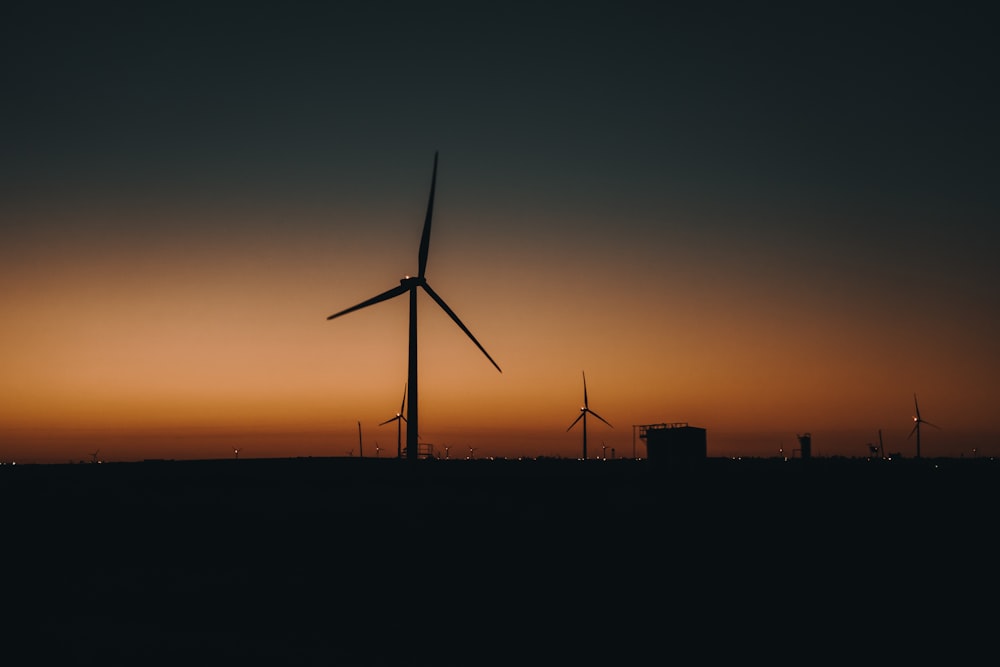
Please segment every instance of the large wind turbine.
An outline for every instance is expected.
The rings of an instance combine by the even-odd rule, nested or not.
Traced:
[[[598,414],[589,409],[587,390],[586,386],[585,373],[582,373],[583,377],[584,397],[584,405],[580,409],[580,414],[567,429],[568,432],[578,421],[583,420],[582,428],[583,432],[583,443],[582,456],[585,461],[587,458],[587,413],[592,415],[609,426],[613,428],[613,426]]]
[[[921,424],[926,424],[935,428],[941,428],[921,418],[916,394],[914,394],[915,411],[915,415],[913,418],[914,426],[907,438],[912,436],[915,432],[916,436],[916,458],[921,458],[921,449],[920,430]]]
[[[401,439],[401,423],[406,420],[402,413],[403,413],[406,397],[406,386],[404,385],[403,397],[399,411],[395,416],[379,424],[380,426],[396,421],[397,423],[397,458],[402,458]]]
[[[419,433],[418,424],[417,339],[417,298],[418,288],[423,289],[449,316],[465,333],[495,367],[501,372],[500,368],[479,342],[451,309],[431,287],[425,277],[430,238],[438,159],[438,152],[435,153],[429,200],[419,248],[417,276],[404,276],[399,285],[354,306],[328,316],[329,320],[409,292],[409,337],[408,370],[407,441],[407,458],[413,460],[418,458],[417,438]]]

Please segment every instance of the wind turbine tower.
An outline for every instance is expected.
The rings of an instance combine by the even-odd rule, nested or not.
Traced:
[[[406,421],[406,417],[403,417],[403,412],[406,399],[406,386],[404,385],[403,397],[399,411],[395,416],[379,424],[380,426],[396,421],[397,423],[397,458],[402,458],[401,435],[401,422]]]
[[[406,293],[409,297],[408,374],[407,384],[409,393],[407,407],[407,459],[414,460],[418,459],[418,388],[417,371],[418,367],[417,342],[417,299],[418,289],[424,290],[472,341],[501,374],[501,369],[455,313],[431,287],[427,281],[426,274],[438,162],[438,153],[435,152],[429,199],[418,254],[418,272],[416,276],[404,276],[399,285],[351,307],[328,316],[327,321]]]
[[[921,436],[920,438],[921,423],[936,428],[941,428],[921,418],[916,394],[914,394],[915,414],[913,418],[914,426],[909,435],[908,438],[916,434],[916,458],[921,458]]]
[[[583,378],[584,398],[584,404],[580,409],[580,414],[567,429],[568,432],[578,421],[583,420],[582,429],[582,435],[583,439],[582,448],[582,459],[587,460],[587,417],[588,413],[613,428],[611,424],[595,412],[589,409],[585,375],[582,371]]]

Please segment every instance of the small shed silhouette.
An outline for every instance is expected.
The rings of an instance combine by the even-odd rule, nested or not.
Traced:
[[[647,452],[647,458],[651,461],[669,462],[673,463],[705,460],[707,456],[707,444],[706,429],[691,426],[683,422],[644,425],[639,427],[639,437],[646,442]]]

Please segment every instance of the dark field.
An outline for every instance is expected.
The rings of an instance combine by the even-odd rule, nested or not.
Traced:
[[[997,520],[1000,462],[984,459],[881,461],[822,459],[789,461],[712,459],[689,467],[658,467],[647,461],[407,461],[364,459],[224,460],[0,467],[0,499],[3,503],[4,649],[20,658],[5,664],[414,664],[715,664],[742,661],[795,664],[922,661],[968,664],[995,653],[998,580]]]

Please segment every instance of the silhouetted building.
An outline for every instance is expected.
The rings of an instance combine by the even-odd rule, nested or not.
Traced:
[[[798,449],[800,456],[800,458],[805,459],[811,458],[811,433],[806,433],[797,435],[800,447]]]
[[[674,463],[704,460],[707,456],[707,444],[706,429],[690,426],[686,423],[664,423],[640,426],[639,437],[646,442],[647,452],[647,458],[651,461],[656,461]]]

